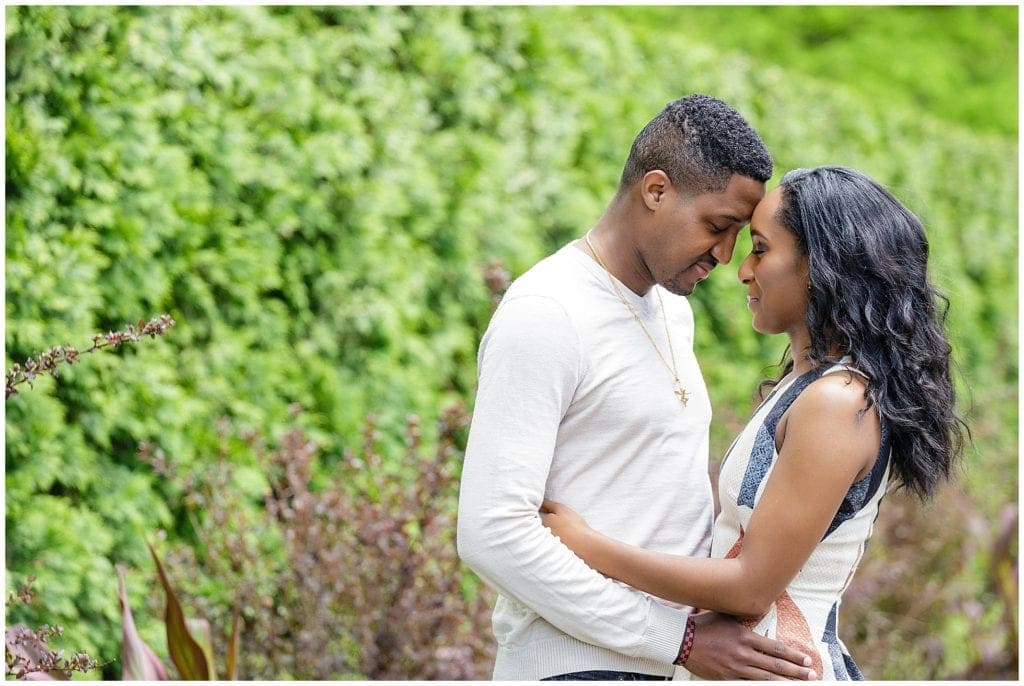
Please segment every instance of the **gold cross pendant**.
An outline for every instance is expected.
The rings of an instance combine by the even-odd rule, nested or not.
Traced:
[[[674,392],[678,395],[680,400],[685,407],[687,404],[689,399],[689,395],[687,391],[680,386],[678,386]]]

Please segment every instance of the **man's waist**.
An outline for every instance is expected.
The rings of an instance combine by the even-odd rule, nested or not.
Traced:
[[[499,644],[493,675],[493,680],[537,680],[566,673],[595,670],[604,670],[643,673],[658,676],[671,676],[675,669],[672,665],[660,663],[646,658],[631,657],[611,650],[583,642],[562,632],[538,617],[536,621],[544,624],[549,631],[540,630],[525,643]]]

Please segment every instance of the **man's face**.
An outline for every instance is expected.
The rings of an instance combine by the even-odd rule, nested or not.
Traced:
[[[739,231],[748,223],[755,207],[765,193],[765,183],[734,173],[723,190],[686,197],[670,184],[666,187],[665,196],[655,210],[654,223],[643,245],[638,245],[640,256],[656,282],[674,294],[690,295],[697,283],[707,277],[716,265],[730,262]]]

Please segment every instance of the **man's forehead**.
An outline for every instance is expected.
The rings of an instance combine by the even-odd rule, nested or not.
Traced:
[[[764,182],[759,181],[736,174],[730,178],[729,184],[720,192],[712,194],[717,200],[724,204],[746,208],[755,204],[764,197],[766,188]]]
[[[734,223],[745,224],[749,222],[755,209],[757,204],[757,200],[750,201],[736,198],[730,200],[722,199],[715,203],[710,207],[710,211],[718,218]]]
[[[757,204],[765,196],[765,183],[735,173],[730,179],[726,187],[720,190],[707,192],[697,196],[696,200],[702,207],[704,211],[718,218],[743,224],[748,222]]]

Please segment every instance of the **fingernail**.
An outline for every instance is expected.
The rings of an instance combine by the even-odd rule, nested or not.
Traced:
[[[810,670],[809,675],[809,680],[818,680],[818,676],[814,670]]]
[[[803,660],[803,665],[808,667],[812,665],[812,660],[809,656],[805,656]]]

